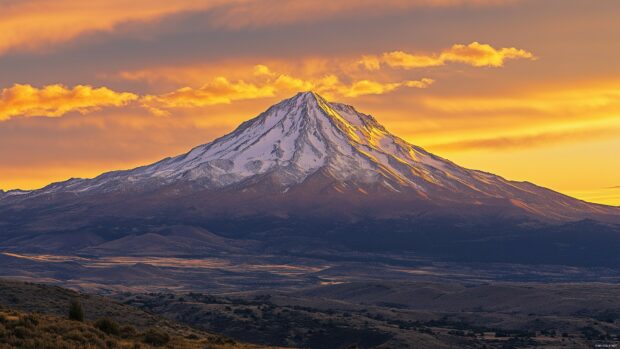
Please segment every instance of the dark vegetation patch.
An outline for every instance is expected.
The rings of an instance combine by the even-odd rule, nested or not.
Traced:
[[[135,349],[146,348],[214,349],[223,348],[258,348],[257,346],[240,343],[225,337],[198,330],[130,306],[118,303],[106,297],[83,294],[58,287],[13,281],[0,280],[0,348],[50,349],[99,348]]]

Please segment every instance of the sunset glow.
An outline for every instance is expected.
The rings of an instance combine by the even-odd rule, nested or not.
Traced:
[[[620,206],[620,28],[617,17],[620,10],[619,1],[450,0],[376,1],[175,1],[94,1],[81,5],[68,1],[10,1],[0,3],[0,189],[33,189],[74,177],[93,177],[106,171],[131,168],[178,154],[223,135],[275,103],[300,91],[313,90],[330,100],[355,105],[361,112],[371,114],[396,135],[465,167],[491,172],[513,180],[532,182],[584,200]]]

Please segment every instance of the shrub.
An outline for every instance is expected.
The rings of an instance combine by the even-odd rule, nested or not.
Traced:
[[[94,326],[103,332],[109,335],[113,335],[118,336],[120,333],[120,329],[118,324],[112,320],[104,318],[105,319],[98,319]]]
[[[62,339],[69,340],[78,342],[83,343],[87,342],[87,339],[79,329],[72,329],[62,335]]]
[[[26,327],[19,325],[13,328],[13,333],[17,338],[21,339],[25,339],[30,337],[30,332]]]
[[[137,335],[137,331],[134,327],[130,325],[126,325],[126,326],[121,327],[120,332],[120,336],[123,338],[129,338],[133,337]]]
[[[84,315],[81,304],[76,300],[73,300],[70,305],[69,310],[69,319],[71,320],[83,322],[84,318]]]
[[[167,333],[157,329],[150,329],[145,333],[144,338],[144,342],[148,344],[150,344],[154,346],[162,346],[166,344],[170,341],[170,337]]]
[[[29,329],[33,329],[38,325],[38,321],[35,316],[28,314],[21,317],[20,318],[18,324],[23,326]]]
[[[210,343],[217,344],[227,344],[234,345],[236,342],[233,340],[229,338],[219,336],[217,337],[214,336],[210,337],[206,340]]]

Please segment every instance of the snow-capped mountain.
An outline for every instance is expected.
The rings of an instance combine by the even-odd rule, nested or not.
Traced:
[[[266,207],[279,211],[321,205],[330,202],[350,203],[354,206],[366,201],[365,209],[373,209],[373,202],[385,209],[387,203],[393,202],[401,213],[411,213],[423,207],[426,211],[440,207],[446,210],[457,206],[473,212],[490,209],[554,220],[575,220],[583,218],[617,216],[619,212],[617,208],[587,203],[526,182],[509,181],[493,174],[466,169],[413,145],[390,133],[370,115],[360,113],[352,106],[330,102],[313,92],[302,92],[273,106],[258,116],[242,124],[233,132],[207,144],[201,145],[184,154],[131,170],[111,172],[92,179],[72,179],[25,194],[0,196],[0,204],[45,197],[48,201],[58,197],[81,198],[104,194],[108,199],[117,195],[163,192],[167,201],[174,197],[177,203],[188,200],[212,207],[215,201],[233,211],[248,201],[244,193],[258,192]],[[288,201],[295,201],[296,205],[288,206]]]
[[[306,178],[320,170],[324,171],[336,180],[345,182],[352,180],[363,183],[378,183],[390,190],[397,190],[394,185],[414,188],[423,193],[428,186],[454,186],[468,172],[444,159],[435,156],[391,134],[371,116],[357,112],[352,106],[336,103],[330,103],[314,92],[304,92],[273,106],[257,117],[244,123],[231,133],[210,143],[196,147],[188,153],[129,171],[112,172],[91,180],[73,180],[49,187],[40,193],[47,193],[66,190],[77,192],[97,189],[122,178],[127,183],[149,180],[158,180],[164,182],[203,180],[205,186],[212,188],[222,188],[260,175],[277,173],[283,186],[301,184]],[[482,173],[475,173],[482,178],[488,176]]]

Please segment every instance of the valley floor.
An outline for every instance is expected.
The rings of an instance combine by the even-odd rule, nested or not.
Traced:
[[[460,263],[434,260],[413,255],[344,252],[288,256],[267,254],[261,255],[232,254],[209,256],[191,256],[95,255],[61,255],[22,253],[6,251],[0,253],[0,276],[27,281],[42,281],[92,293],[145,292],[193,292],[222,293],[255,290],[294,290],[317,286],[366,281],[382,282],[391,281],[458,282],[472,284],[503,282],[543,282],[566,283],[601,282],[611,284],[620,284],[620,271],[612,268],[551,265],[532,265],[501,263]]]
[[[130,340],[141,342],[147,328],[163,326],[173,337],[208,348],[216,347],[207,338],[231,338],[235,341],[220,344],[252,343],[259,346],[318,348],[612,348],[620,344],[620,272],[612,268],[496,263],[462,263],[434,260],[410,254],[364,253],[340,251],[331,253],[323,248],[318,252],[294,255],[221,253],[209,255],[138,254],[119,256],[108,254],[53,255],[6,251],[0,252],[0,277],[13,281],[0,281],[0,303],[8,316],[27,317],[29,313],[65,317],[69,300],[76,297],[82,300],[90,323],[107,317],[136,328],[137,332]],[[15,323],[5,322],[5,337],[16,339]],[[39,319],[44,324],[53,320],[43,317]],[[85,328],[82,332],[99,333]],[[126,339],[111,338],[119,343]],[[44,326],[33,330],[46,331]],[[79,294],[66,288],[86,293]]]
[[[2,308],[0,343],[16,343],[19,338],[15,329],[26,319],[35,316],[38,324],[29,329],[40,339],[73,340],[62,335],[50,323],[57,323],[74,332],[91,333],[90,338],[106,347],[106,341],[121,343],[144,342],[145,331],[156,327],[170,333],[174,344],[163,345],[169,348],[191,348],[250,347],[242,343],[266,346],[314,348],[597,348],[613,348],[620,344],[620,285],[605,283],[465,282],[361,280],[292,289],[278,289],[212,293],[195,291],[123,292],[109,292],[108,296],[81,294],[60,287],[0,279],[0,304]],[[108,317],[122,326],[130,326],[135,329],[129,338],[110,336],[93,327],[96,320]],[[73,298],[81,301],[87,318],[84,325],[66,321],[68,304]]]

